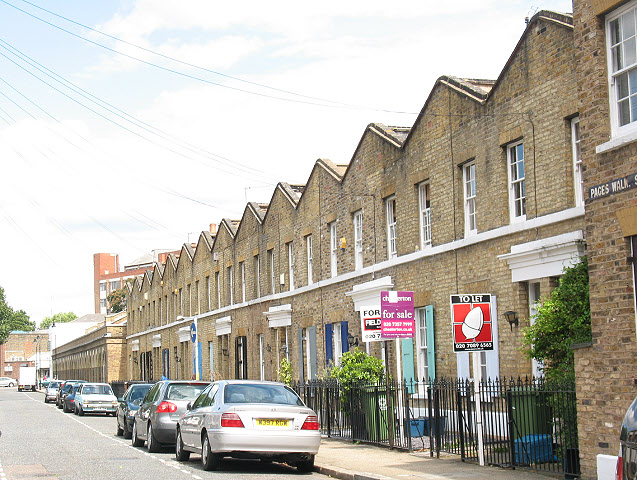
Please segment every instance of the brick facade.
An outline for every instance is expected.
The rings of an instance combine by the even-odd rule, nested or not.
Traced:
[[[528,283],[538,282],[545,295],[564,265],[583,253],[584,208],[575,204],[570,118],[578,113],[571,16],[542,11],[532,18],[497,81],[472,80],[440,76],[411,129],[369,124],[347,166],[335,165],[327,160],[317,160],[305,186],[278,184],[268,205],[248,204],[240,221],[223,219],[215,237],[203,231],[195,248],[186,243],[179,254],[136,280],[128,295],[127,369],[129,377],[156,380],[162,375],[173,377],[233,378],[238,377],[276,379],[281,358],[287,354],[292,363],[294,379],[321,376],[336,356],[328,341],[347,349],[347,336],[361,337],[360,307],[370,303],[364,292],[386,289],[414,291],[416,308],[432,306],[436,376],[454,377],[469,371],[465,359],[453,354],[449,295],[460,293],[490,293],[496,298],[497,352],[489,358],[489,375],[531,375],[533,365],[520,351],[523,327],[529,324]],[[521,142],[524,156],[525,216],[511,218],[509,147]],[[416,377],[422,373],[416,357],[403,357],[404,342],[369,343],[369,353],[387,358],[394,376],[406,375],[412,362]],[[464,170],[475,164],[475,231],[466,233]],[[421,238],[420,185],[428,184],[431,216],[431,245],[424,245]],[[396,257],[388,254],[387,199],[392,199],[396,218]],[[193,369],[193,349],[188,328],[195,322],[197,330],[202,368]],[[521,326],[510,328],[501,314],[509,309],[518,312]],[[355,215],[362,214],[361,252],[356,244]],[[337,250],[332,250],[331,231],[335,224]],[[338,271],[332,276],[333,254]],[[357,269],[356,254],[363,260]],[[310,256],[312,275],[308,275]]]
[[[637,189],[627,190],[592,199],[588,189],[637,172],[637,143],[629,138],[610,148],[607,142],[621,140],[623,136],[611,131],[611,123],[614,114],[609,96],[608,58],[606,42],[606,16],[616,14],[619,8],[627,8],[626,2],[602,0],[574,0],[575,44],[581,124],[581,155],[585,167],[584,180],[586,191],[586,234],[588,245],[592,334],[592,346],[576,349],[576,368],[581,466],[584,480],[596,478],[598,454],[617,455],[621,422],[626,409],[637,394],[636,378],[637,356],[635,301],[632,257],[630,241],[637,233]],[[599,147],[605,151],[597,153]]]

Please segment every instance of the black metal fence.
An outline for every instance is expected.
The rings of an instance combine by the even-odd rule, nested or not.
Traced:
[[[460,455],[463,461],[479,462],[479,446],[482,445],[485,464],[511,468],[523,468],[563,474],[568,478],[576,478],[579,473],[579,465],[575,389],[573,384],[557,384],[541,379],[501,379],[481,381],[478,386],[473,381],[437,379],[438,380],[407,383],[390,382],[377,385],[355,385],[346,387],[334,381],[315,381],[292,385],[305,402],[319,414],[322,433],[327,436],[409,450],[429,451],[431,456],[446,452]],[[480,416],[476,415],[479,395]]]

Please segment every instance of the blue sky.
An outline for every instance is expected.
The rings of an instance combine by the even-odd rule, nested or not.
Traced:
[[[92,253],[119,253],[122,265],[155,248],[178,248],[224,217],[240,218],[246,201],[268,202],[277,181],[304,183],[316,159],[328,158],[336,163],[347,163],[367,124],[375,122],[410,127],[439,75],[496,79],[525,28],[524,18],[541,9],[571,12],[571,2],[559,0],[529,2],[500,0],[443,2],[408,0],[396,4],[384,1],[325,1],[315,5],[294,1],[217,2],[208,0],[46,1],[0,0],[0,162],[3,180],[0,195],[0,243],[4,256],[0,269],[0,282],[13,309],[23,309],[37,322],[54,312],[92,313]],[[12,47],[83,91],[84,98],[24,63]],[[90,102],[86,97],[108,103],[110,112]],[[366,107],[344,109],[339,103]]]

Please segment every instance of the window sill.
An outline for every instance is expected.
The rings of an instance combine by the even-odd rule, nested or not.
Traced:
[[[627,133],[615,136],[608,141],[596,147],[596,153],[599,154],[609,152],[618,149],[636,141],[637,141],[637,130]]]

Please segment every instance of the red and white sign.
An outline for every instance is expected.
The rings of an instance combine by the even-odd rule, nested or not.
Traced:
[[[365,342],[380,341],[384,340],[381,335],[381,308],[380,305],[368,307],[361,310],[361,323],[362,341]]]
[[[454,347],[454,352],[471,351],[480,351],[493,350],[493,333],[491,315],[491,294],[467,294],[465,295],[451,295],[451,309],[453,329]]]

